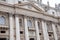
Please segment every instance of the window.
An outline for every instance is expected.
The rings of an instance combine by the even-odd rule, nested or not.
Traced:
[[[5,17],[1,16],[3,17],[0,17],[0,24],[5,24]]]
[[[23,31],[20,31],[20,34],[23,34]]]
[[[0,40],[8,40],[5,38],[0,38]]]
[[[6,33],[6,31],[0,31],[2,33]]]
[[[21,27],[22,25],[22,19],[19,19],[19,23]]]
[[[47,22],[47,31],[53,31],[51,22]]]
[[[49,34],[50,37],[53,35]]]
[[[39,30],[42,30],[42,27],[41,24],[42,26],[41,22],[38,22],[38,26]]]
[[[49,37],[53,37],[53,32],[48,32]]]
[[[31,20],[27,20],[27,25],[28,27],[32,27],[32,23]]]
[[[41,33],[38,34],[41,35]]]
[[[55,13],[53,12],[52,12],[53,14]]]
[[[34,40],[34,38],[30,38],[29,40]]]

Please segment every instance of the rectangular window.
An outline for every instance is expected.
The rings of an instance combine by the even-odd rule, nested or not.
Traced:
[[[54,31],[52,29],[52,25],[49,21],[47,24],[47,31]]]
[[[39,30],[42,30],[42,23],[40,22],[38,22],[38,26]]]
[[[48,32],[49,38],[50,40],[54,40],[54,36],[53,32]]]
[[[0,31],[0,33],[6,33],[6,31]]]
[[[22,25],[22,19],[19,19],[19,23],[21,27]]]
[[[23,31],[20,31],[20,34],[23,34]]]
[[[29,40],[34,40],[34,38],[30,38]]]

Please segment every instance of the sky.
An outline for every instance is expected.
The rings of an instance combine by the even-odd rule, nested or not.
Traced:
[[[49,1],[49,3],[51,7],[55,7],[55,4],[59,4],[60,2],[60,0],[42,0],[43,3],[46,4],[47,4],[47,1]]]

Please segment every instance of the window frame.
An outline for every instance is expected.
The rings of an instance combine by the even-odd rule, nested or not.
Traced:
[[[0,23],[0,25],[5,25],[6,24],[6,20],[5,16],[0,16],[0,20],[3,22],[1,19],[5,20],[4,21],[4,23]]]
[[[19,22],[19,24],[22,28],[23,21],[20,17]]]

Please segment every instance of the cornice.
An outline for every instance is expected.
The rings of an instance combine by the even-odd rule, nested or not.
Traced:
[[[33,13],[33,14],[36,13],[36,14],[41,14],[48,17],[54,18],[57,19],[57,22],[60,19],[60,17],[57,16],[51,15],[43,11],[34,11],[34,10],[26,9],[26,8],[19,7],[15,5],[8,4],[6,3],[6,4],[5,3],[0,3],[0,7],[2,5],[4,7],[5,6],[6,8],[8,8],[9,11],[8,12],[9,13],[10,10],[14,14],[14,13],[17,14],[17,13],[15,13],[16,9],[21,9],[21,10],[25,10]],[[2,12],[5,12],[2,10]],[[11,8],[9,9],[9,8]],[[13,8],[13,10],[12,9]],[[5,9],[6,10],[6,9]],[[10,9],[11,9],[11,10]],[[11,10],[12,10],[12,11]],[[23,15],[23,14],[22,14]],[[36,16],[36,15],[35,16]]]
[[[16,7],[14,8],[19,8],[20,9],[29,11],[34,12],[38,14],[41,14],[51,17],[58,19],[58,16],[51,15],[46,12],[39,11],[35,11],[33,10],[20,7]]]

